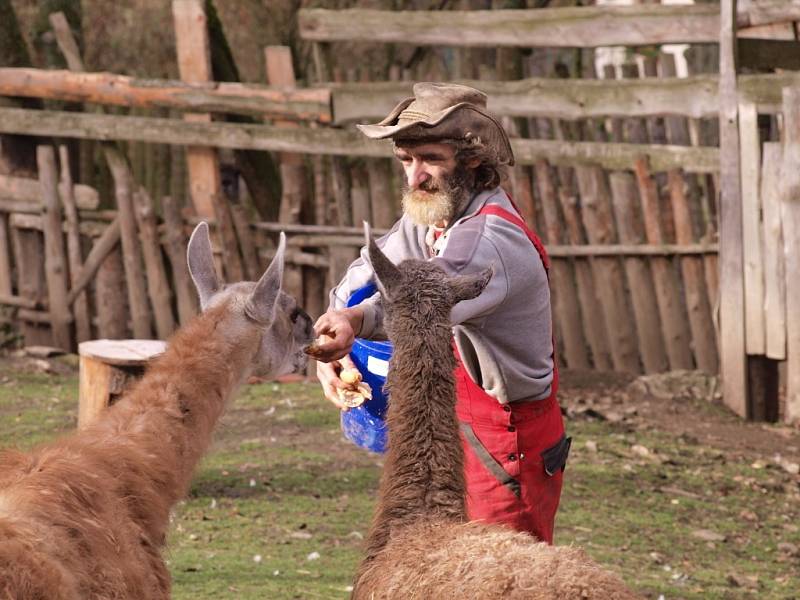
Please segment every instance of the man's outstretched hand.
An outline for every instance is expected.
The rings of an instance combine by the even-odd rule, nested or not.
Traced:
[[[363,311],[358,306],[339,310],[331,310],[319,317],[314,327],[318,340],[307,349],[308,355],[319,361],[328,363],[346,356],[350,351],[354,342],[356,333],[360,330],[363,318]]]

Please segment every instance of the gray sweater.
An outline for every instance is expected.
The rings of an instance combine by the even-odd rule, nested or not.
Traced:
[[[476,194],[461,215],[453,220],[432,247],[425,242],[433,240],[426,227],[415,225],[404,215],[388,233],[377,240],[378,245],[395,264],[410,258],[433,260],[449,274],[472,274],[493,266],[494,274],[486,289],[478,298],[458,303],[451,311],[454,338],[465,367],[471,378],[500,403],[539,400],[549,397],[554,370],[549,286],[543,264],[534,246],[520,228],[495,215],[474,215],[486,204],[495,204],[514,213],[514,209],[502,188]],[[352,292],[371,281],[374,276],[368,262],[366,248],[362,248],[361,257],[351,264],[343,279],[330,293],[330,308],[343,308]],[[378,293],[363,302],[364,318],[359,337],[370,339],[387,339],[382,324],[383,314]]]

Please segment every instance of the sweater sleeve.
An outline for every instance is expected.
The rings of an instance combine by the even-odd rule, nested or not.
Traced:
[[[378,247],[396,264],[408,258],[425,259],[424,228],[416,227],[404,216],[392,228],[388,233],[376,240]],[[362,246],[359,257],[348,268],[340,283],[331,290],[329,298],[329,310],[345,308],[348,300],[355,291],[368,284],[374,282],[374,273],[369,261],[367,248]],[[387,339],[383,326],[383,312],[379,294],[375,293],[360,303],[365,313],[361,329],[356,335],[368,339]]]

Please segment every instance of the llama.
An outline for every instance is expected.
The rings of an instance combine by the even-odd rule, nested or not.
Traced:
[[[170,595],[170,576],[160,553],[165,543],[171,507],[186,494],[193,470],[209,444],[212,431],[230,398],[249,374],[272,377],[296,370],[305,364],[304,347],[313,340],[312,321],[281,288],[285,243],[283,234],[275,257],[258,283],[242,282],[223,287],[216,278],[207,224],[201,223],[192,234],[187,251],[190,272],[199,294],[203,312],[173,336],[164,354],[157,358],[134,388],[84,430],[28,453],[8,451],[0,455],[0,599],[31,600],[167,599]]]
[[[386,331],[394,346],[386,385],[391,397],[387,418],[389,442],[379,493],[378,504],[366,543],[365,555],[356,575],[353,594],[354,600],[403,599],[415,598],[503,600],[588,599],[621,600],[637,598],[618,577],[597,566],[579,548],[550,546],[524,533],[515,532],[504,526],[467,522],[463,468],[463,454],[455,408],[454,357],[451,344],[450,308],[458,302],[479,296],[491,277],[491,269],[478,275],[448,277],[440,267],[429,261],[407,260],[395,266],[383,254],[366,231],[369,255],[382,296]]]

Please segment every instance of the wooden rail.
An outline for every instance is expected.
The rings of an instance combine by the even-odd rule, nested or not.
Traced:
[[[44,136],[72,137],[86,139],[139,141],[157,143],[225,147],[314,154],[377,157],[392,157],[391,145],[384,141],[369,140],[355,131],[301,128],[285,129],[272,126],[222,123],[184,122],[167,118],[127,117],[53,111],[0,108],[0,132]],[[654,170],[660,171],[681,167],[690,172],[715,172],[718,168],[718,149],[711,147],[693,147],[652,144],[614,144],[594,142],[567,142],[547,140],[513,139],[512,144],[519,164],[533,164],[542,157],[556,164],[596,164],[609,169],[632,169],[638,156],[647,155]]]
[[[300,36],[307,40],[326,42],[338,41],[389,42],[419,45],[438,45],[468,47],[514,46],[519,47],[591,47],[620,45],[635,46],[671,43],[718,43],[720,27],[719,4],[675,5],[642,4],[631,6],[602,6],[549,8],[525,10],[443,11],[385,11],[361,9],[340,10],[304,9],[299,11]],[[800,5],[792,1],[783,3],[769,2],[765,9],[738,13],[743,26],[800,20]]]
[[[233,113],[324,122],[331,122],[330,92],[327,88],[304,89],[287,89],[229,82],[193,83],[172,80],[140,79],[109,73],[85,73],[62,70],[44,70],[28,68],[0,68],[0,95],[30,97],[68,101],[145,108],[163,107],[187,111]]]

